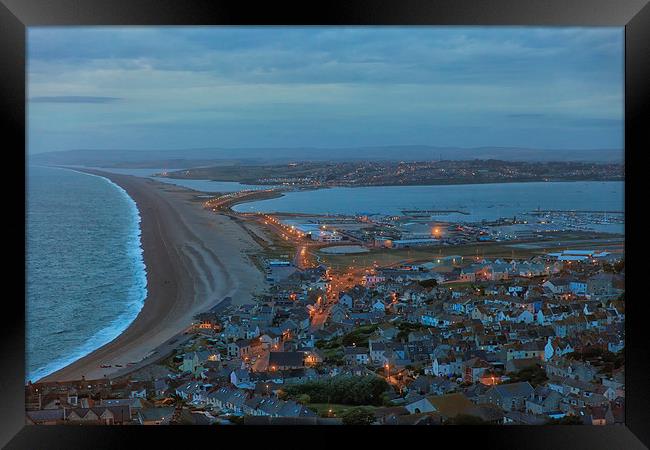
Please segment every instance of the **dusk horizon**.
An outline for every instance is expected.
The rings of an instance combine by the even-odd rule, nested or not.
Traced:
[[[308,425],[620,425],[625,423],[625,315],[626,171],[623,105],[624,28],[596,27],[453,27],[32,27],[28,28],[26,310],[25,421],[34,425]]]

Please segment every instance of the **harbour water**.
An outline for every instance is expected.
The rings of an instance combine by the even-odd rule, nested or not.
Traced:
[[[236,205],[233,209],[240,212],[278,212],[315,214],[372,215],[400,215],[405,210],[435,210],[458,211],[435,215],[435,219],[462,222],[476,222],[515,217],[522,218],[524,214],[536,210],[579,210],[624,211],[624,182],[604,182],[586,181],[582,182],[545,182],[418,186],[388,186],[347,188],[341,187],[317,190],[288,192],[281,197]],[[594,225],[596,231],[623,232],[622,224]]]
[[[26,249],[27,269],[26,330],[26,380],[34,381],[65,366],[115,338],[135,319],[146,298],[146,272],[140,242],[140,217],[136,204],[123,189],[104,178],[65,169],[30,166],[27,173],[27,224]]]

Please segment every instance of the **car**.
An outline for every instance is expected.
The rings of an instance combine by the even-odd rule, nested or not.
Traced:
[[[102,364],[98,367],[103,368],[109,368],[113,366],[106,364]]]
[[[115,367],[123,367],[123,365],[119,364],[115,364]]]

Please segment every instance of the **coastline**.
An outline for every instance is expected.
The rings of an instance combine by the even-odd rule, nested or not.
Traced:
[[[131,363],[137,363],[149,355],[162,344],[187,329],[194,315],[212,307],[229,295],[235,303],[251,302],[251,294],[264,289],[264,276],[248,260],[244,253],[257,249],[258,244],[235,222],[228,217],[203,210],[193,198],[197,193],[180,187],[133,176],[116,174],[96,170],[72,168],[77,171],[105,178],[125,191],[137,206],[140,217],[141,243],[146,271],[147,293],[143,306],[133,321],[114,339],[74,362],[42,378],[37,382],[64,381],[110,377]],[[110,365],[110,368],[101,368],[100,365]]]
[[[99,330],[87,338],[85,344],[74,349],[70,352],[65,360],[54,360],[36,369],[30,374],[26,374],[25,381],[42,379],[59,370],[71,364],[119,336],[137,316],[143,305],[147,295],[147,285],[146,266],[144,262],[141,238],[141,216],[136,203],[123,188],[104,176],[83,172],[65,167],[42,166],[51,169],[72,171],[78,174],[99,179],[116,189],[120,196],[125,199],[133,219],[133,227],[130,231],[127,240],[129,257],[138,270],[134,277],[133,284],[129,286],[130,295],[125,305],[127,309],[115,317],[113,321],[109,322],[106,327]]]

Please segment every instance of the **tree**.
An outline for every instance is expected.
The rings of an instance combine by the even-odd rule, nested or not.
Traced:
[[[326,380],[318,380],[300,384],[290,385],[285,388],[287,395],[291,398],[298,399],[301,395],[305,394],[309,395],[311,403],[336,403],[350,405],[376,405],[378,406],[382,404],[382,394],[390,387],[384,378],[370,375],[361,377],[347,376],[339,376]]]
[[[487,423],[480,417],[472,415],[464,414],[459,414],[453,418],[449,419],[448,424],[453,425],[483,425]]]
[[[352,408],[342,413],[342,420],[344,425],[370,425],[375,421],[375,417],[373,413],[369,410],[365,408]]]
[[[524,368],[519,371],[515,373],[510,374],[510,380],[512,383],[517,382],[522,382],[527,381],[534,387],[545,382],[548,379],[545,371],[540,365],[534,365],[529,367]]]
[[[549,425],[585,425],[580,417],[573,415],[568,415],[558,419],[549,419],[546,423]]]
[[[429,279],[423,280],[418,281],[420,285],[425,288],[436,287],[438,284],[437,280],[433,278]]]
[[[297,401],[302,404],[304,405],[310,403],[311,403],[311,397],[307,394],[302,394],[298,396]]]

